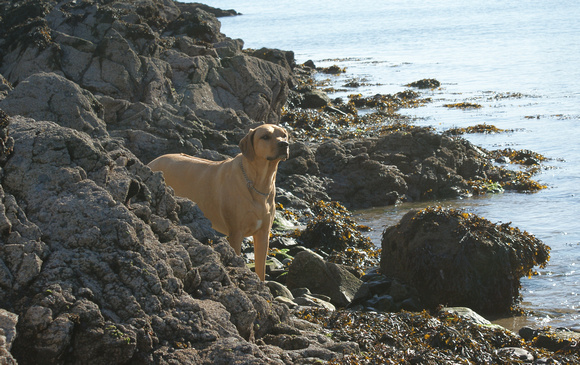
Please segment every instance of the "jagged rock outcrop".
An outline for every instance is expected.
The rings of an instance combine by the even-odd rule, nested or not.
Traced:
[[[286,177],[280,181],[280,187],[293,191],[298,197],[310,199],[324,198],[324,194],[350,208],[364,208],[389,205],[401,200],[411,201],[469,195],[471,191],[468,181],[484,178],[495,171],[489,167],[485,153],[465,140],[446,137],[425,128],[413,128],[408,131],[394,132],[381,137],[342,141],[332,140],[320,144],[308,145],[299,142],[292,146],[289,160],[280,166],[280,174]],[[305,181],[302,176],[315,177]]]
[[[287,68],[241,52],[243,41],[228,38],[221,33],[219,21],[199,4],[177,4],[171,1],[102,2],[97,1],[55,2],[30,1],[17,3],[4,1],[2,7],[2,22],[0,30],[5,36],[0,42],[0,72],[12,88],[25,83],[17,92],[8,94],[1,107],[10,114],[63,122],[71,118],[86,117],[88,126],[101,132],[106,128],[113,136],[122,138],[137,156],[146,162],[163,152],[182,152],[194,155],[205,149],[222,149],[221,153],[232,154],[223,135],[217,139],[213,130],[230,130],[242,129],[253,121],[277,122],[293,78]],[[68,110],[64,102],[71,95],[76,95],[75,88],[82,90],[84,99],[79,110]],[[234,135],[231,145],[236,146],[238,136]]]
[[[88,91],[83,89],[73,82],[58,74],[39,72],[20,82],[2,103],[2,110],[11,115],[24,115],[37,120],[57,121],[61,126],[77,129],[96,137],[106,135],[106,125],[103,120],[104,110],[102,106],[94,96]]]
[[[130,152],[112,140],[100,144],[86,134],[51,123],[16,117],[9,127],[16,142],[15,152],[4,167],[4,214],[11,225],[5,230],[1,256],[3,269],[0,302],[10,310],[22,314],[13,350],[19,360],[28,363],[64,358],[66,362],[124,363],[131,359],[153,364],[154,356],[165,356],[159,347],[165,344],[191,346],[195,343],[211,347],[212,341],[231,337],[237,341],[265,333],[286,316],[284,308],[264,304],[272,299],[268,289],[252,274],[224,240],[216,237],[199,210],[188,201],[173,198],[158,174],[153,173]],[[200,237],[214,238],[213,245],[202,244],[192,234],[193,230]]]

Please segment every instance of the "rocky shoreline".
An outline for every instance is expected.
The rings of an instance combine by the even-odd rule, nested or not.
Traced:
[[[549,248],[527,233],[462,212],[435,207],[412,213],[384,233],[382,253],[366,239],[348,209],[508,190],[534,191],[544,187],[530,179],[543,157],[528,151],[485,151],[457,136],[470,130],[442,134],[412,125],[396,111],[430,102],[421,96],[421,88],[437,87],[437,80],[421,80],[397,95],[352,96],[347,100],[330,100],[312,78],[314,72],[343,72],[337,69],[317,70],[313,62],[297,65],[292,52],[271,49],[245,50],[242,41],[222,35],[217,17],[238,14],[195,3],[180,3],[169,0],[121,1],[82,0],[73,2],[29,0],[20,2],[0,1],[0,220],[0,362],[4,364],[198,364],[423,363],[580,363],[577,333],[565,330],[524,328],[517,334],[492,325],[467,307],[483,314],[513,310],[519,300],[519,279],[549,259]],[[277,212],[266,284],[251,272],[250,255],[236,256],[226,239],[215,233],[194,202],[174,196],[158,173],[153,173],[145,164],[163,153],[180,152],[216,160],[235,155],[247,129],[263,122],[285,125],[293,137],[289,159],[279,166]],[[526,165],[528,170],[509,169],[510,162]],[[358,108],[373,108],[375,112],[359,116]],[[438,276],[441,268],[455,268]],[[494,271],[484,270],[492,262]]]

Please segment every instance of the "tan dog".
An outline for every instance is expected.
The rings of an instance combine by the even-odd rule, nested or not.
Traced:
[[[266,124],[249,131],[239,144],[242,153],[231,159],[217,162],[194,157],[183,154],[168,154],[157,158],[147,165],[153,170],[163,172],[166,183],[174,189],[176,195],[188,198],[197,203],[204,214],[211,222],[214,229],[228,236],[229,242],[237,254],[241,254],[241,245],[244,237],[253,236],[255,260],[255,270],[261,280],[265,280],[265,266],[269,245],[269,235],[275,213],[275,183],[277,168],[280,161],[288,158],[289,148],[288,135],[285,129],[276,125]]]

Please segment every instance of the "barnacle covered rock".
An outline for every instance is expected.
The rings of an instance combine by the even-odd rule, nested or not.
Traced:
[[[10,123],[10,119],[8,115],[4,111],[0,109],[0,164],[12,153],[13,149],[14,141],[12,137],[9,137],[8,128]]]
[[[436,207],[430,207],[421,211],[413,210],[406,214],[397,225],[387,228],[383,234],[382,243],[381,270],[384,274],[394,276],[409,283],[418,289],[423,303],[430,309],[442,304],[452,306],[465,306],[482,313],[497,313],[510,311],[519,299],[520,277],[531,276],[535,265],[545,265],[549,258],[550,248],[532,235],[506,224],[494,224],[473,214],[466,213],[459,210]]]

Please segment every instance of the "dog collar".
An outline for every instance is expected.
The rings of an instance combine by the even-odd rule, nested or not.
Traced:
[[[240,164],[241,170],[246,181],[246,182],[248,189],[252,190],[260,195],[267,197],[269,196],[269,193],[264,193],[258,190],[254,187],[254,183],[248,177],[245,171],[243,164],[243,160],[241,158],[240,160]]]

